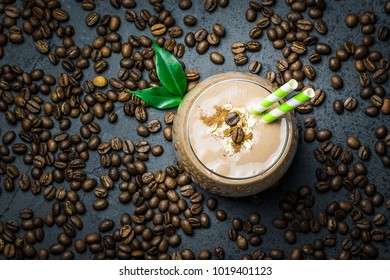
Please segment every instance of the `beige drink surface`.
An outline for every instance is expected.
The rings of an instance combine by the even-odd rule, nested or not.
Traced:
[[[214,85],[206,90],[196,101],[189,114],[188,123],[188,132],[190,144],[196,156],[203,164],[207,168],[211,171],[222,176],[230,178],[247,178],[255,176],[263,172],[268,169],[277,161],[284,149],[287,136],[287,124],[284,117],[270,124],[263,123],[258,116],[254,116],[256,121],[252,129],[253,138],[252,139],[253,144],[250,150],[244,147],[235,153],[227,153],[220,138],[210,134],[210,127],[205,124],[200,118],[205,115],[210,116],[215,114],[215,105],[222,106],[229,103],[236,108],[249,108],[250,105],[261,101],[261,100],[270,93],[260,85],[252,82],[240,80],[228,80]]]

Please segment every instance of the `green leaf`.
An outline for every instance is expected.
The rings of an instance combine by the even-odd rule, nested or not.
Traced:
[[[187,86],[187,80],[184,72],[180,64],[177,60],[173,55],[162,48],[153,40],[154,47],[156,56],[156,69],[158,77],[162,85],[170,92],[174,95],[178,96],[182,96],[186,90]]]
[[[166,88],[162,87],[152,87],[136,92],[130,91],[130,93],[135,95],[140,98],[147,104],[153,107],[155,107],[161,109],[166,109],[178,106],[183,98],[176,96],[169,92]]]

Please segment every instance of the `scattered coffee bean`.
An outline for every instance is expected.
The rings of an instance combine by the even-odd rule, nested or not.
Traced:
[[[336,113],[338,114],[342,114],[344,110],[344,103],[340,100],[335,100],[333,104],[333,108]]]
[[[347,97],[347,98],[344,102],[344,108],[349,111],[350,111],[356,108],[357,104],[356,98],[354,97]]]
[[[356,26],[358,22],[358,16],[355,14],[352,13],[348,14],[345,18],[345,23],[348,27],[352,28]]]
[[[224,56],[217,52],[214,52],[210,53],[210,60],[215,64],[219,64],[217,65],[223,64],[225,60]]]
[[[289,229],[285,230],[284,234],[284,238],[287,243],[291,244],[295,244],[297,240],[296,234],[295,231],[291,230],[292,229]]]
[[[338,74],[334,74],[333,76],[332,74],[331,80],[331,84],[333,88],[338,89],[342,88],[343,86],[343,79]]]
[[[226,220],[227,216],[226,212],[223,210],[217,210],[216,213],[216,217],[219,221],[223,221]]]
[[[249,59],[247,55],[244,53],[239,53],[235,55],[234,60],[235,64],[239,66],[241,66],[247,63]]]
[[[261,71],[262,67],[262,64],[260,62],[256,61],[253,61],[249,64],[248,69],[252,74],[257,74]]]
[[[353,136],[348,136],[346,140],[346,142],[349,147],[353,149],[359,149],[361,145],[360,141],[355,137]]]
[[[197,23],[197,18],[191,15],[188,15],[184,16],[183,20],[184,24],[186,24],[188,26],[195,26]]]

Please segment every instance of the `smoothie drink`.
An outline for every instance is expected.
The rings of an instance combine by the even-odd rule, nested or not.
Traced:
[[[237,72],[230,72],[212,76],[201,82],[187,94],[180,105],[174,122],[173,133],[174,148],[179,161],[195,182],[203,188],[219,195],[237,197],[246,196],[260,192],[274,185],[287,170],[291,163],[295,154],[297,146],[297,130],[292,112],[269,124],[262,122],[261,117],[250,113],[250,107],[259,102],[274,90],[271,84],[260,77],[249,74]]]

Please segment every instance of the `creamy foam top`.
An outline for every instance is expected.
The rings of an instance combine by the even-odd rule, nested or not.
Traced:
[[[210,116],[216,113],[215,106],[222,106],[229,104],[236,108],[249,108],[251,104],[255,104],[270,93],[259,84],[243,80],[228,80],[214,85],[204,91],[200,97],[196,100],[189,117],[188,122],[188,132],[190,144],[195,154],[205,167],[211,171],[225,177],[232,178],[246,178],[255,176],[270,168],[280,156],[284,148],[287,136],[287,123],[284,117],[270,124],[263,123],[258,116],[252,116],[256,121],[251,129],[252,137],[251,141],[253,145],[247,147],[243,146],[238,152],[232,153],[227,152],[226,147],[226,140],[211,133],[210,128],[201,120],[202,116]]]

